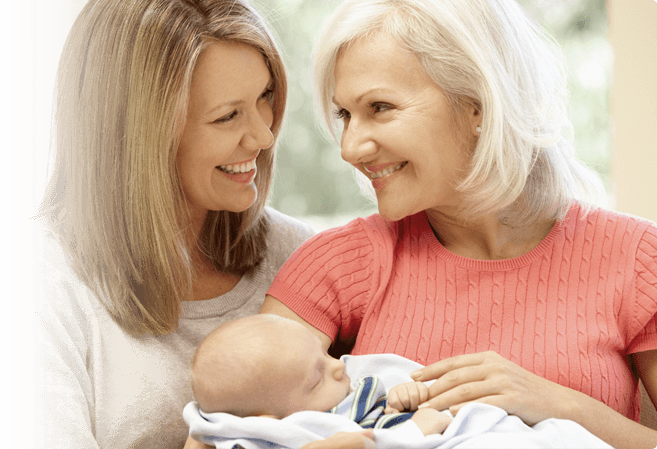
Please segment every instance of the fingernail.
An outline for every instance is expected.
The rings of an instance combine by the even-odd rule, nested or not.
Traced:
[[[426,402],[424,403],[423,403],[419,405],[418,404],[418,409],[423,408],[429,407],[431,405],[427,402]]]
[[[373,439],[374,434],[373,433],[373,429],[367,429],[363,431],[362,430],[361,434],[366,437],[372,439]]]
[[[416,380],[422,377],[422,372],[419,370],[412,372],[410,375],[411,378]]]

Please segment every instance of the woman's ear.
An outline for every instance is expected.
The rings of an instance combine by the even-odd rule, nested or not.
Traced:
[[[478,137],[481,133],[482,129],[481,125],[482,119],[481,109],[473,104],[469,104],[467,112],[467,116],[469,123],[469,127],[470,131],[473,135]]]

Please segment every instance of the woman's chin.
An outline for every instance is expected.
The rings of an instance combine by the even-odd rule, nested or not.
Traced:
[[[222,202],[222,204],[215,208],[212,208],[212,210],[219,211],[226,211],[234,213],[240,213],[245,211],[252,207],[256,202],[258,197],[257,190],[250,191],[249,194],[244,194],[247,192],[244,192],[240,195],[235,196],[232,201],[228,202]]]
[[[389,221],[397,221],[402,219],[409,215],[408,211],[398,208],[382,207],[381,203],[379,203],[378,210],[379,214],[384,220]]]

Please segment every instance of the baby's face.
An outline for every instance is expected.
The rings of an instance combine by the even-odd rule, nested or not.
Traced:
[[[275,337],[286,343],[276,357],[279,366],[276,371],[279,375],[272,375],[272,389],[281,392],[284,397],[280,399],[285,406],[285,416],[295,412],[305,410],[326,412],[341,402],[350,393],[350,380],[345,371],[345,364],[341,361],[330,356],[322,349],[320,339],[301,324],[290,320],[285,320],[280,333]]]

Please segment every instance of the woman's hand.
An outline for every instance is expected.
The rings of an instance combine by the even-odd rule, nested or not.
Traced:
[[[309,443],[301,447],[301,449],[377,449],[374,440],[373,431],[370,429],[359,432],[340,432],[333,435],[324,440],[320,440]]]
[[[429,406],[438,410],[449,408],[454,415],[466,404],[474,401],[500,407],[510,414],[516,415],[529,425],[533,425],[540,421],[550,418],[569,418],[578,407],[578,398],[581,393],[547,380],[530,372],[507,360],[493,351],[457,356],[437,362],[412,373],[411,377],[417,381],[437,380],[429,387],[429,400],[420,406]]]
[[[209,446],[194,440],[190,435],[187,440],[183,449],[213,449],[212,446]]]
[[[373,439],[373,431],[370,429],[359,432],[339,432],[324,440],[320,440],[306,444],[300,449],[377,449]],[[213,449],[212,447],[199,442],[191,438],[191,435],[187,440],[183,449]]]
[[[402,411],[413,411],[417,410],[419,405],[425,402],[430,398],[429,393],[429,389],[423,382],[411,382],[397,385],[391,388],[388,393],[387,405],[383,413],[398,413]]]

